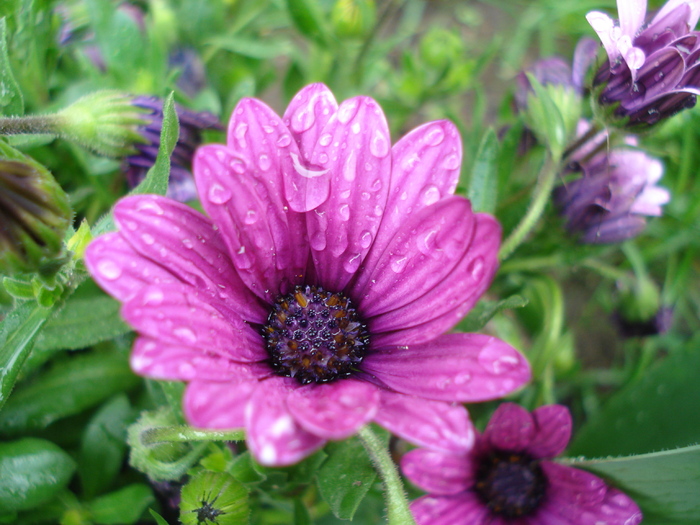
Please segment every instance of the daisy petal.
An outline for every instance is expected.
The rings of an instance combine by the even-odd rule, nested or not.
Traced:
[[[535,410],[531,413],[535,423],[536,431],[531,443],[528,448],[528,452],[535,458],[552,458],[562,453],[566,447],[571,437],[572,429],[572,420],[569,410],[565,407],[561,405],[546,405]]]
[[[246,415],[247,442],[251,452],[260,464],[270,466],[282,466],[294,464],[325,444],[324,439],[305,430],[297,423],[289,412],[286,398],[293,389],[291,385],[293,381],[285,378],[274,377],[259,383],[246,408]]]
[[[513,403],[502,403],[497,409],[491,418],[484,432],[483,437],[494,448],[502,450],[519,452],[528,451],[536,432],[535,422],[532,415],[525,409]]]
[[[469,450],[474,444],[475,432],[466,410],[463,406],[456,405],[409,396],[381,390],[381,398],[379,408],[373,420],[398,436],[420,446],[426,446],[433,449],[447,451],[462,451]]]
[[[453,525],[458,524],[481,525],[500,525],[500,520],[494,517],[485,505],[479,501],[472,492],[465,493],[453,496],[424,496],[411,503],[410,509],[418,525]]]
[[[416,449],[405,454],[401,460],[401,469],[405,476],[413,483],[425,491],[437,495],[452,495],[466,490],[474,484],[474,469],[469,454],[459,454],[423,449]]]
[[[323,130],[309,162],[329,170],[333,189],[327,200],[307,215],[307,225],[313,260],[318,283],[328,290],[342,290],[361,265],[377,233],[387,200],[391,171],[390,140],[388,127],[381,109],[374,100],[365,97],[358,97],[344,101],[336,113]]]
[[[359,304],[359,310],[364,319],[368,319],[414,302],[434,288],[446,278],[463,257],[470,244],[475,224],[469,201],[460,197],[449,197],[412,215],[400,228],[392,231],[394,235],[383,254],[377,258],[374,249],[363,269],[356,282],[351,289],[351,295]],[[372,323],[375,330],[379,323]]]
[[[208,353],[198,348],[169,344],[147,337],[139,337],[136,341],[130,357],[130,364],[135,373],[159,380],[174,381],[189,381],[197,379],[204,381],[229,381],[241,379],[251,380],[271,375],[270,367],[262,363],[244,363],[236,362],[216,354]]]
[[[530,379],[530,368],[526,359],[508,344],[493,337],[485,335],[456,333],[444,335],[427,343],[405,346],[381,348],[365,357],[362,363],[362,369],[376,378],[379,383],[399,392],[426,398],[445,401],[476,402],[502,397],[520,387]]]
[[[600,478],[589,472],[560,464],[551,461],[543,460],[540,464],[549,482],[549,496],[552,502],[557,502],[557,506],[567,507],[572,514],[584,507],[598,507],[604,499],[607,489],[606,483]]]
[[[144,257],[169,270],[182,280],[201,290],[206,290],[210,295],[235,306],[244,319],[259,323],[265,319],[267,312],[263,306],[244,284],[233,266],[222,238],[209,219],[185,205],[157,195],[140,195],[124,198],[114,207],[114,218],[124,238]]]
[[[352,435],[361,427],[373,418],[377,410],[379,402],[379,393],[376,387],[368,383],[350,379],[345,379],[325,384],[311,384],[297,388],[290,393],[287,399],[287,404],[289,412],[302,427],[315,435],[334,440],[344,439]]]
[[[189,383],[185,391],[183,402],[183,410],[187,421],[195,427],[216,430],[231,430],[245,427],[245,410],[253,393],[259,385],[258,381],[242,381],[211,382],[197,380]]]

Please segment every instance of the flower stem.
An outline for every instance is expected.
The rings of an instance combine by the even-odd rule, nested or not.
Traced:
[[[368,425],[358,431],[358,436],[386,487],[385,493],[389,525],[416,525],[408,507],[408,503],[398,471],[390,456],[389,452]]]
[[[56,115],[46,115],[42,116],[6,117],[0,117],[0,135],[31,134],[58,134],[56,119]]]
[[[533,199],[525,215],[517,226],[506,239],[503,243],[499,252],[499,260],[502,261],[508,258],[512,253],[524,240],[534,227],[541,216],[548,201],[556,180],[556,176],[559,170],[559,158],[555,159],[548,153],[547,158],[540,172],[533,194]]]
[[[212,431],[196,429],[186,425],[178,425],[176,426],[152,428],[143,432],[141,436],[141,440],[144,445],[150,445],[158,443],[171,442],[212,441],[239,441],[243,440],[245,436],[243,431]]]

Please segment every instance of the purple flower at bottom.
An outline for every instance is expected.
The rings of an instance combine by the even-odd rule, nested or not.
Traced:
[[[598,35],[608,55],[608,59],[600,69],[594,81],[594,86],[602,86],[598,101],[603,105],[615,105],[614,114],[623,120],[625,125],[633,127],[647,127],[684,109],[693,107],[700,92],[700,32],[693,31],[700,17],[700,0],[669,0],[659,11],[649,23],[645,25],[646,9],[646,0],[618,0],[619,25],[605,13],[595,11],[588,13],[587,19]]]
[[[196,187],[190,170],[194,153],[201,141],[201,131],[205,129],[222,129],[217,116],[207,112],[195,112],[176,105],[176,110],[180,126],[178,141],[171,157],[171,169],[167,196],[181,202],[192,200],[197,197]],[[138,96],[133,99],[132,105],[151,111],[143,117],[149,119],[149,123],[140,127],[138,131],[145,142],[135,144],[138,153],[124,159],[124,168],[129,186],[133,188],[141,182],[155,162],[158,152],[163,121],[163,100],[154,96]]]
[[[496,271],[501,228],[492,216],[473,213],[468,199],[454,195],[461,165],[461,141],[454,125],[443,120],[419,126],[392,147],[382,109],[369,97],[355,97],[338,105],[327,87],[316,83],[298,92],[281,118],[258,99],[243,99],[230,119],[227,144],[201,146],[193,160],[196,182],[207,217],[177,202],[158,196],[131,196],[117,203],[113,213],[119,231],[99,237],[87,248],[86,263],[97,283],[123,303],[122,315],[139,333],[130,361],[135,372],[157,379],[187,381],[183,410],[190,425],[211,429],[245,429],[248,446],[259,463],[282,466],[300,460],[330,440],[346,439],[371,420],[412,442],[455,451],[472,446],[474,433],[465,408],[455,403],[495,399],[522,386],[531,377],[528,363],[516,350],[492,336],[460,333],[445,334],[478,302]]]
[[[400,462],[404,473],[415,485],[430,493],[411,503],[411,511],[419,525],[635,525],[641,522],[642,514],[633,500],[598,477],[588,472],[550,461],[564,450],[571,436],[572,422],[568,409],[560,405],[543,406],[530,413],[517,405],[504,402],[494,413],[483,435],[477,436],[475,448],[460,453],[423,449],[416,449],[406,454]]]

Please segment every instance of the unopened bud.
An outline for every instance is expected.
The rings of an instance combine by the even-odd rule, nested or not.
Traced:
[[[203,524],[228,525],[237,525],[248,522],[249,508],[247,490],[243,485],[229,474],[224,472],[202,471],[193,476],[181,491],[180,520],[183,525],[199,525]]]
[[[362,38],[371,32],[374,28],[376,16],[376,10],[374,0],[337,0],[331,12],[331,22],[335,32],[339,37],[356,38]]]

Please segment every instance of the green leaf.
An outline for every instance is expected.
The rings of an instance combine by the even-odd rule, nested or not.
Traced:
[[[484,300],[480,301],[460,323],[457,327],[458,330],[464,332],[478,332],[499,312],[506,309],[522,308],[528,304],[528,300],[520,295],[513,295],[505,299],[497,301],[488,301]]]
[[[612,481],[631,496],[641,508],[644,515],[644,525],[658,525],[679,524],[690,525],[697,524],[700,511],[700,445],[649,454],[611,459],[575,461],[571,464],[576,467],[583,467]]]
[[[171,92],[169,96],[165,99],[163,106],[163,122],[160,137],[160,141],[158,153],[155,163],[149,170],[145,178],[130,194],[154,194],[165,195],[167,191],[170,172],[170,158],[178,141],[179,133],[179,124],[174,102],[174,93]]]
[[[30,352],[37,334],[54,309],[42,307],[35,303],[21,303],[6,316],[0,323],[0,371],[0,410],[4,406],[13,388],[22,366]]]
[[[570,454],[591,457],[638,454],[652,452],[697,443],[700,438],[700,389],[698,385],[698,371],[700,367],[700,336],[696,336],[683,348],[679,349],[643,374],[641,378],[612,397],[600,413],[581,428],[570,448]]]
[[[88,509],[92,516],[92,522],[103,525],[113,525],[132,524],[137,522],[148,506],[155,502],[155,498],[150,487],[144,484],[132,484],[121,489],[96,499],[88,505]]]
[[[333,513],[337,518],[350,520],[376,479],[376,472],[361,443],[356,437],[340,442],[331,442],[326,446],[325,451],[329,456],[317,473],[317,483],[322,497],[329,505]]]
[[[287,0],[288,9],[293,22],[296,27],[303,35],[321,45],[326,45],[329,39],[327,30],[328,24],[324,19],[324,15],[317,0]]]
[[[493,129],[489,129],[484,136],[481,142],[472,170],[468,192],[468,197],[471,201],[473,210],[477,212],[493,213],[496,207],[498,186],[498,176],[497,176],[499,144],[498,137]]]
[[[56,493],[65,487],[70,480],[75,469],[75,464],[68,454],[56,445],[46,440],[34,438],[25,438],[17,441],[0,443],[0,508],[4,512],[10,512],[29,509],[40,506],[52,499]]]
[[[255,463],[248,451],[236,456],[228,472],[239,481],[248,485],[260,483],[266,480],[267,476],[262,472],[260,467]]]
[[[237,35],[224,35],[212,39],[208,43],[219,49],[222,49],[248,57],[258,59],[271,59],[276,57],[289,55],[293,49],[291,42],[280,39],[271,39],[261,40],[257,38],[244,37]]]
[[[24,102],[22,93],[12,71],[8,53],[7,42],[7,30],[5,17],[0,18],[0,108],[3,109],[2,114],[13,116],[19,116],[24,114]]]
[[[0,435],[10,436],[44,428],[56,420],[79,413],[122,391],[128,390],[138,383],[138,379],[131,371],[125,357],[117,354],[99,353],[92,353],[73,357],[56,364],[53,368],[35,378],[30,384],[21,385],[0,413]]]
[[[108,489],[121,469],[126,451],[126,430],[134,419],[134,413],[125,394],[121,394],[106,403],[93,417],[86,427],[82,440],[79,458],[79,473],[85,498],[90,499]]]
[[[157,524],[158,525],[170,525],[163,517],[152,509],[148,509],[151,515],[155,520]]]
[[[119,311],[121,303],[110,297],[100,294],[100,296],[85,298],[71,297],[60,313],[48,322],[37,339],[35,345],[35,351],[43,352],[62,349],[74,350],[84,348],[129,332],[130,328],[121,318]]]

